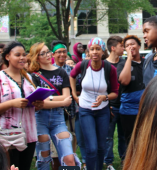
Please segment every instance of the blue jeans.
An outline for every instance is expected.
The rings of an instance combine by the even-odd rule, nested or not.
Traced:
[[[86,156],[85,147],[85,143],[81,127],[79,120],[79,112],[76,113],[75,124],[75,132],[78,146],[79,146],[82,158],[82,163],[85,163]]]
[[[103,166],[103,162],[105,153],[105,147],[106,139],[108,132],[109,123],[110,119],[110,113],[109,106],[106,106],[106,107],[100,110],[92,110],[79,107],[79,117],[82,130],[85,141],[86,153],[86,161],[87,169],[90,170],[96,170],[102,170]]]
[[[79,160],[73,152],[72,143],[71,144],[72,138],[71,133],[69,138],[59,139],[56,135],[62,132],[68,132],[65,122],[63,110],[62,108],[56,108],[54,109],[45,109],[41,110],[35,114],[37,125],[37,135],[46,135],[50,136],[56,148],[61,165],[62,166],[66,166],[66,165],[63,160],[63,159],[65,156],[73,154],[75,159],[76,165],[80,166],[80,162]],[[44,151],[49,151],[50,149],[50,140],[45,142],[40,142],[38,141],[36,145],[37,159],[37,166],[38,170],[48,170],[51,168],[50,167],[49,163],[52,161],[51,154],[47,157],[42,157],[41,152]]]
[[[114,116],[111,122],[110,122],[108,134],[106,142],[106,151],[104,159],[104,161],[107,165],[112,164],[113,160],[114,160],[113,149],[113,138],[116,124],[117,124],[118,140],[118,149],[119,155],[122,161],[123,160],[124,160],[126,148],[126,144],[124,134],[121,123],[120,118],[119,108],[113,107],[112,105],[112,112],[114,115]]]

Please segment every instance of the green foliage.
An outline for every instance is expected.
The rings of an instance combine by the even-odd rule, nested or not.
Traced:
[[[29,50],[31,46],[32,45],[37,42],[45,42],[48,47],[50,47],[50,43],[57,38],[54,36],[52,31],[48,23],[48,21],[45,14],[33,14],[35,15],[31,15],[31,17],[27,18],[22,24],[22,28],[20,28],[20,38],[18,38],[18,42],[19,41],[25,45],[26,49],[26,51],[30,51]],[[50,17],[51,23],[55,23],[53,24],[55,27],[56,18],[56,17]]]
[[[30,4],[32,0],[26,0],[28,1],[24,0],[0,0],[0,5],[1,3],[0,9],[1,13],[0,15],[4,16],[2,15],[6,14],[4,15],[8,14],[11,20],[14,19],[15,19],[16,14],[17,14],[21,15],[21,17],[23,16],[24,19],[25,15],[29,15],[30,14],[30,10],[31,8]]]
[[[22,37],[26,37],[27,34],[28,38],[32,37],[32,41],[38,40],[37,36],[39,36],[39,40],[45,39],[44,37],[48,35],[47,42],[50,36],[55,35],[58,39],[62,39],[68,43],[69,42],[68,29],[69,31],[70,21],[69,17],[70,13],[69,10],[68,0],[22,0],[0,0],[0,5],[1,3],[0,9],[1,13],[0,15],[4,15],[8,14],[13,27],[15,23],[15,17],[17,21],[16,23],[18,28],[20,24],[23,28],[27,29],[19,32]],[[89,22],[85,21],[83,26],[80,26],[84,28],[82,32],[79,28],[77,33],[76,36],[77,36],[86,31],[88,26],[96,25],[96,27],[98,20],[100,24],[104,19],[105,15],[108,15],[108,19],[113,18],[113,20],[109,20],[109,27],[110,33],[117,33],[122,32],[127,29],[129,25],[127,17],[130,13],[134,13],[140,10],[146,11],[152,15],[155,15],[155,8],[151,5],[150,0],[78,0],[74,2],[74,8],[77,7],[74,11],[77,13],[78,9],[84,10],[88,10],[88,14],[89,13],[94,10],[96,11],[97,15],[96,19]],[[34,13],[41,12],[41,8],[46,14],[47,12],[47,17],[43,16],[45,18],[40,18],[44,22],[40,21],[38,24],[36,19],[38,18],[38,22],[40,16],[32,16],[32,9]],[[54,14],[54,10],[55,11],[58,24],[54,26],[54,20],[51,16]],[[31,21],[28,25],[30,25],[31,29],[27,26],[27,16],[29,18],[31,15]],[[36,9],[33,3],[37,3],[40,7]],[[44,24],[41,23],[45,23],[46,30],[43,32]],[[18,18],[21,20],[25,22],[18,22]],[[30,32],[30,35],[25,33],[26,32]],[[48,18],[49,18],[51,22],[48,22]]]
[[[109,23],[109,29],[110,33],[120,33],[127,32],[127,30],[129,26],[128,20],[127,18],[130,13],[135,13],[139,11],[140,10],[146,11],[152,15],[155,15],[155,8],[151,5],[149,0],[130,0],[132,1],[124,0],[102,0],[102,1],[107,3],[109,7],[108,11]]]

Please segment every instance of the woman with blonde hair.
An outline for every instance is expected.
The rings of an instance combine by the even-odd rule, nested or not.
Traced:
[[[139,111],[137,117],[132,135],[127,151],[125,159],[124,164],[123,170],[153,170],[157,169],[157,153],[156,155],[157,147],[157,97],[157,75],[148,85],[144,92],[140,101]]]
[[[37,124],[37,129],[38,141],[36,145],[37,159],[37,166],[38,170],[49,170],[50,168],[49,162],[52,162],[51,154],[50,149],[50,138],[51,138],[57,150],[61,166],[73,166],[77,165],[80,166],[80,162],[76,155],[73,152],[71,140],[72,140],[72,136],[68,131],[65,122],[63,109],[62,107],[71,105],[71,103],[69,78],[65,71],[61,68],[58,68],[52,65],[51,61],[52,53],[44,43],[36,43],[31,47],[30,51],[29,56],[31,60],[29,71],[32,72],[32,79],[36,86],[48,88],[53,88],[57,89],[56,93],[52,96],[44,101],[44,109],[43,109],[35,113]],[[58,54],[60,51],[62,56],[64,52],[67,53],[66,46],[62,44],[58,44],[54,46],[54,53]]]

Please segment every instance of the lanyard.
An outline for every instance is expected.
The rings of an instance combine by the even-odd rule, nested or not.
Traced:
[[[92,70],[92,66],[91,68],[91,73],[93,86],[95,99],[96,102],[96,98],[98,94],[100,86],[101,80],[102,67],[101,70],[100,74],[99,83],[98,90],[96,92],[95,89],[93,77]]]

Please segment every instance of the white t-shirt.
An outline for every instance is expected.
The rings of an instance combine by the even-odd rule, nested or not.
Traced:
[[[100,95],[107,95],[107,84],[104,75],[104,69],[102,66],[101,70],[97,71],[92,70],[91,67],[88,67],[86,71],[86,74],[82,81],[82,90],[81,94],[79,98],[79,103],[80,107],[89,109],[94,110],[99,110],[107,106],[108,102],[109,101],[102,101],[102,103],[97,107],[90,107],[92,106],[95,101],[96,103],[96,98]]]

